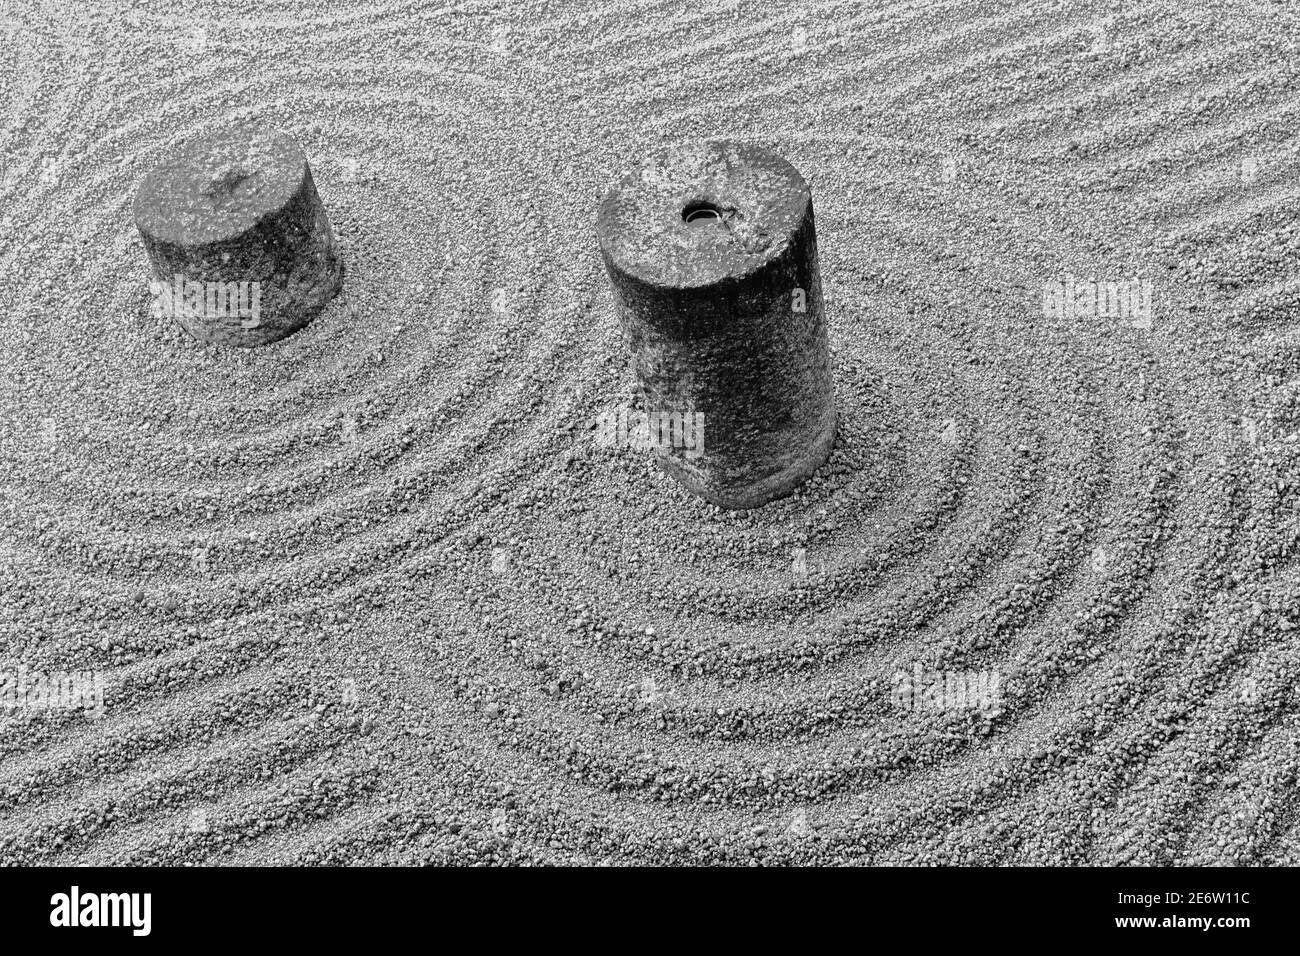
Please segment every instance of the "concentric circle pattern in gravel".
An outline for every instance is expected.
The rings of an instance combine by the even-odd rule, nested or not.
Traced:
[[[100,674],[104,709],[0,708],[0,863],[1296,863],[1300,585],[1300,272],[1297,11],[1287,2],[1220,2],[826,2],[214,2],[4,0],[0,14],[0,333],[4,386],[0,399],[0,669]],[[639,452],[599,446],[593,428],[602,412],[636,401],[592,227],[599,195],[649,149],[704,136],[760,140],[787,156],[813,185],[842,431],[829,463],[795,496],[754,512],[725,513],[692,499]],[[135,185],[167,152],[211,123],[284,127],[306,148],[347,267],[344,291],[307,330],[258,351],[204,348],[150,309],[147,265],[129,216]],[[1069,276],[1151,284],[1152,318],[1045,315],[1043,284]],[[998,695],[982,707],[901,705],[891,688],[921,672],[993,676]]]

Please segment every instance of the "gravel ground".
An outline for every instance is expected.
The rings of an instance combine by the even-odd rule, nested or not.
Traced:
[[[1300,671],[1300,277],[1297,9],[1284,2],[637,2],[163,2],[0,0],[0,368],[0,670],[95,674],[104,691],[98,712],[15,697],[0,712],[0,863],[1297,864],[1297,675]],[[814,191],[841,431],[830,461],[794,498],[731,514],[694,500],[639,452],[595,443],[597,417],[636,398],[592,227],[599,196],[652,147],[715,136],[769,143],[803,171]],[[147,264],[129,213],[136,184],[169,150],[212,123],[284,127],[306,148],[348,268],[343,294],[305,331],[257,351],[202,347],[150,309]],[[1151,284],[1149,314],[1052,314],[1044,284],[1070,277]],[[898,696],[899,677],[983,674],[983,698]]]

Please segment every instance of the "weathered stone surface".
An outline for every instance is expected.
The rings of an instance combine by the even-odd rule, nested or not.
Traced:
[[[336,254],[331,225],[318,195],[306,157],[291,136],[271,129],[251,132],[232,130],[208,134],[184,147],[145,176],[134,201],[134,216],[162,294],[181,283],[201,283],[210,292],[216,283],[257,283],[259,306],[257,315],[226,309],[179,307],[167,310],[199,341],[223,345],[258,346],[284,338],[309,323],[341,288],[343,270]]]
[[[790,493],[825,461],[833,444],[836,422],[810,189],[798,171],[778,155],[756,145],[722,142],[688,145],[657,154],[621,181],[603,200],[596,230],[638,376],[650,409],[690,409],[704,413],[704,451],[697,458],[661,448],[660,464],[694,493],[728,509],[754,507]]]

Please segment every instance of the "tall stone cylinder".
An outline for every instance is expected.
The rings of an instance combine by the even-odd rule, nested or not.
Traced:
[[[333,231],[318,194],[306,157],[296,142],[284,132],[266,129],[255,131],[228,130],[204,134],[170,156],[144,178],[135,198],[133,213],[151,264],[155,310],[176,319],[197,339],[205,343],[251,347],[278,341],[308,324],[338,292],[342,284],[342,267],[336,253]]]
[[[827,460],[833,444],[836,422],[811,193],[801,174],[787,161],[760,145],[716,141],[675,148],[654,155],[611,190],[601,204],[596,230],[620,319],[649,411],[703,414],[700,448],[656,446],[661,466],[696,495],[725,508],[751,508],[789,494]]]

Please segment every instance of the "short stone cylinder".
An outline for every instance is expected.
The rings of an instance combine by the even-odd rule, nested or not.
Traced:
[[[134,217],[150,260],[155,313],[172,317],[200,342],[251,348],[280,340],[307,325],[341,289],[343,269],[336,252],[333,230],[318,194],[305,154],[289,134],[266,129],[257,132],[221,131],[204,135],[170,156],[144,178],[134,200]]]
[[[700,448],[688,442],[655,445],[661,466],[695,494],[716,505],[733,509],[756,507],[791,493],[826,461],[834,441],[836,422],[811,191],[793,165],[764,147],[731,142],[711,142],[675,148],[654,155],[605,195],[596,228],[619,316],[650,415],[681,413],[703,416]]]

